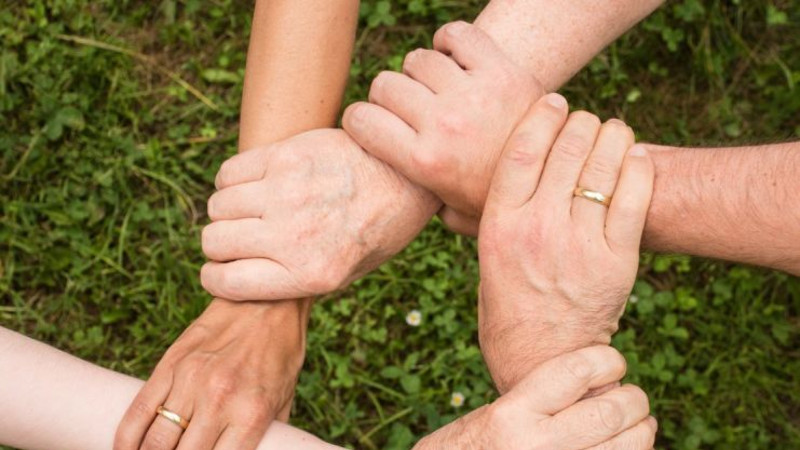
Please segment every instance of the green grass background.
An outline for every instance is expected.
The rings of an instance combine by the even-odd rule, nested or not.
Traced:
[[[0,323],[114,370],[146,377],[168,345],[208,302],[196,276],[202,261],[198,232],[207,220],[203,209],[218,165],[235,151],[238,111],[252,2],[241,0],[25,0],[3,0],[0,21]],[[475,241],[451,235],[435,222],[400,256],[346,291],[314,307],[307,360],[298,390],[293,423],[334,442],[356,448],[407,449],[414,440],[472,408],[492,400],[495,395],[477,347],[475,315],[477,276]],[[630,360],[629,380],[645,387],[661,424],[659,448],[800,449],[800,282],[776,272],[685,257],[644,255],[635,292],[639,302],[630,305],[614,343]],[[800,139],[800,3],[793,0],[675,0],[617,42],[562,90],[574,106],[627,120],[644,140],[683,145],[756,143]],[[407,50],[428,45],[436,27],[450,20],[475,17],[482,0],[366,0],[364,4],[347,101],[364,98],[371,79],[380,69],[398,69]],[[412,329],[403,318],[412,309],[423,311],[422,325]],[[466,406],[455,410],[448,402],[454,390],[466,394]]]

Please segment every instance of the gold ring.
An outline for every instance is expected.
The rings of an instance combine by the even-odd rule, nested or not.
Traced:
[[[607,196],[599,192],[586,189],[581,187],[577,187],[573,193],[575,197],[580,197],[585,199],[602,205],[608,207],[611,203],[612,196]]]
[[[189,421],[183,418],[176,413],[167,409],[162,406],[160,406],[156,409],[156,413],[161,416],[185,430],[189,427]]]

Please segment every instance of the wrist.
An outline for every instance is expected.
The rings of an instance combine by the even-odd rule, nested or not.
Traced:
[[[565,316],[561,320],[533,318],[529,320],[516,321],[502,328],[497,327],[493,330],[482,323],[479,334],[480,345],[492,377],[500,394],[504,394],[513,389],[516,384],[543,363],[560,355],[583,348],[595,345],[609,345],[613,333],[607,328],[597,327],[584,320],[578,320],[570,316]]]
[[[473,411],[444,427],[425,437],[414,446],[412,450],[485,450],[490,448],[486,431],[492,429],[489,422],[491,417],[490,410],[491,405],[487,405]]]

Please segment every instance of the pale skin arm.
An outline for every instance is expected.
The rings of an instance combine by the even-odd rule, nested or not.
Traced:
[[[526,381],[528,385],[490,406],[483,407],[426,439],[418,448],[468,448],[475,443],[487,444],[482,448],[500,448],[488,425],[496,421],[495,427],[503,432],[504,442],[510,439],[547,443],[571,441],[569,448],[584,448],[589,444],[605,442],[628,448],[651,448],[656,429],[655,420],[647,417],[649,406],[647,396],[635,386],[624,386],[593,399],[579,400],[589,388],[618,380],[624,375],[625,363],[620,354],[611,348],[596,347],[553,361]],[[0,418],[0,444],[27,450],[107,450],[112,446],[116,424],[143,383],[139,380],[96,366],[0,326]],[[269,428],[256,446],[257,450],[286,449],[311,450],[333,450],[339,448],[303,431],[276,421]],[[509,416],[514,417],[517,422],[502,419]],[[598,411],[608,413],[600,419]],[[553,391],[564,393],[553,397]],[[582,433],[590,428],[593,433]]]
[[[0,387],[0,444],[31,450],[106,450],[112,447],[116,426],[128,406],[143,384],[140,380],[93,365],[41,343],[0,327],[0,372],[3,378]],[[277,421],[271,425],[258,446],[259,450],[294,448],[308,450],[331,450],[339,447],[328,444],[312,435]]]

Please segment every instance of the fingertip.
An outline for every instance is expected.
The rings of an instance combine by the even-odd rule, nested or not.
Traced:
[[[546,103],[552,107],[558,110],[564,110],[568,107],[568,103],[565,97],[560,94],[556,93],[552,93],[545,95],[541,100]]]
[[[602,374],[603,379],[608,378],[617,381],[621,380],[624,376],[627,370],[627,362],[623,355],[616,349],[608,345],[599,345],[584,349],[585,352],[589,353],[590,357],[595,363],[598,376]]]
[[[365,120],[366,110],[365,106],[367,102],[355,102],[346,108],[343,114],[342,120],[343,128],[348,131],[351,130],[356,130],[361,128]]]
[[[444,30],[445,28],[445,33],[453,37],[457,37],[463,34],[468,30],[471,25],[464,21],[459,20],[446,25],[445,24]]]
[[[632,146],[628,152],[629,156],[637,158],[645,158],[649,157],[649,153],[644,145],[638,144]]]
[[[657,420],[656,418],[652,416],[648,416],[648,418],[646,419],[648,426],[652,429],[654,433],[657,433],[659,429],[659,425]]]
[[[215,290],[214,277],[218,263],[211,261],[206,263],[201,267],[200,274],[200,279],[201,285],[206,292],[213,296],[216,296]]]

